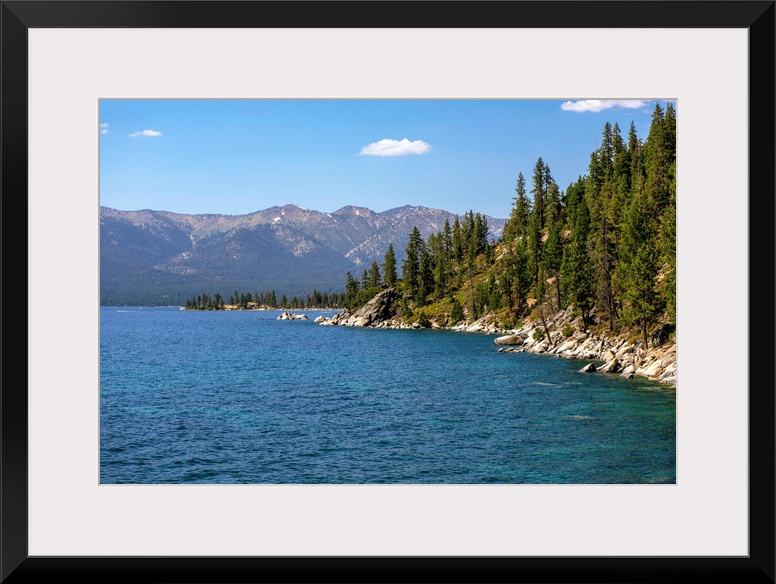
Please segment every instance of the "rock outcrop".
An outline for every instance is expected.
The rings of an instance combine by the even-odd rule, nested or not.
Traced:
[[[308,318],[305,314],[301,314],[291,313],[287,311],[282,312],[277,318],[277,320],[308,320]]]
[[[335,315],[330,319],[326,319],[319,324],[323,325],[334,325],[364,327],[383,327],[395,316],[393,303],[396,297],[396,289],[392,287],[384,290],[371,299],[369,302],[354,312],[346,309]]]

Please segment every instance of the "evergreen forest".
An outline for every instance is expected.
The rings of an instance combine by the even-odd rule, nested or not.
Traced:
[[[580,316],[584,328],[605,334],[630,331],[647,341],[650,331],[659,324],[676,325],[676,111],[670,102],[665,107],[655,106],[647,139],[641,140],[632,121],[626,133],[616,124],[605,123],[598,148],[591,153],[587,172],[563,189],[555,182],[548,162],[539,157],[531,170],[517,175],[510,217],[499,240],[490,237],[485,216],[469,211],[424,240],[416,226],[410,234],[405,259],[399,267],[391,245],[381,266],[376,262],[358,278],[348,273],[342,305],[352,310],[358,308],[387,286],[399,290],[397,312],[401,318],[427,325],[433,320],[445,327],[491,315],[505,328],[517,327],[526,318],[545,319],[548,314],[571,307]]]

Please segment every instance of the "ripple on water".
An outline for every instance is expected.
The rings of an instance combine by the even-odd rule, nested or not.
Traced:
[[[576,361],[526,353],[518,359],[493,358],[492,336],[441,331],[389,331],[317,326],[311,323],[276,321],[269,311],[258,324],[255,313],[201,313],[149,308],[127,315],[103,308],[100,325],[100,471],[102,483],[314,484],[327,483],[441,484],[530,483],[676,483],[675,393],[655,383],[579,373]]]

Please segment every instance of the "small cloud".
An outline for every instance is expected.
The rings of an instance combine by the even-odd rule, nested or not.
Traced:
[[[152,137],[157,137],[162,135],[162,131],[150,130],[143,130],[141,131],[135,132],[129,135],[131,137],[139,137],[143,136]]]
[[[568,101],[561,104],[561,109],[565,111],[582,112],[598,112],[614,108],[631,109],[639,109],[645,107],[649,101],[643,100],[579,100],[577,101]]]
[[[108,130],[107,129],[103,129],[99,132],[102,134],[107,134],[108,132]]]
[[[361,148],[360,155],[383,156],[398,156],[410,154],[422,154],[426,153],[431,149],[430,145],[420,140],[410,141],[406,138],[401,140],[384,139]]]
[[[100,128],[108,128],[110,124],[103,122],[100,123]]]
[[[101,129],[100,132],[100,134],[107,134],[108,132],[107,128],[109,127],[109,124],[105,122],[101,122],[99,125]]]

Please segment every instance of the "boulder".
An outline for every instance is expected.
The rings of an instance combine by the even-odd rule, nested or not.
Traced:
[[[487,332],[488,328],[488,324],[486,319],[487,318],[483,317],[474,322],[470,325],[465,328],[465,332]]]
[[[659,378],[663,371],[662,361],[658,359],[639,371],[644,376],[652,378]]]
[[[634,377],[634,373],[635,369],[633,365],[629,365],[624,368],[620,374],[620,377],[627,378],[625,379],[630,379]]]
[[[575,339],[566,340],[562,345],[560,345],[557,350],[557,353],[563,353],[567,352],[571,353],[578,345],[579,341]]]
[[[499,337],[494,340],[494,344],[500,346],[518,346],[523,344],[523,339],[521,335],[517,334],[507,335]]]
[[[615,373],[620,370],[621,366],[618,360],[613,358],[604,365],[597,370],[598,372],[609,373]]]
[[[580,369],[580,372],[588,373],[592,372],[596,372],[596,368],[594,364],[592,363],[591,363]]]

